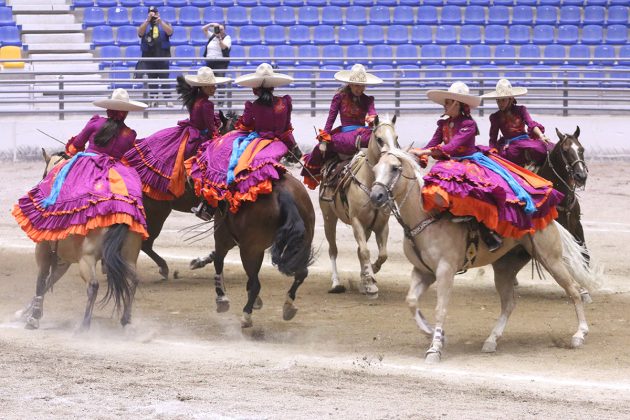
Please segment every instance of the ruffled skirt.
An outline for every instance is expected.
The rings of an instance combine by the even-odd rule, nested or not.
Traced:
[[[546,143],[540,140],[528,138],[524,138],[524,139],[513,141],[504,147],[499,151],[499,156],[512,162],[520,166],[525,166],[531,163],[540,167],[545,163],[547,152],[553,150],[554,144],[550,143]]]

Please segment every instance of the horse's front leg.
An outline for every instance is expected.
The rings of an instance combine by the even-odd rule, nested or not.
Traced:
[[[88,299],[84,316],[80,329],[80,331],[86,331],[90,328],[94,304],[98,293],[99,285],[96,275],[96,259],[93,255],[89,254],[87,255],[83,255],[79,263],[80,273],[81,277],[87,285],[87,293]]]
[[[389,217],[378,213],[377,218],[377,227],[380,221],[380,229],[375,229],[375,238],[377,243],[378,249],[378,255],[377,259],[372,266],[373,273],[375,274],[379,272],[382,265],[387,259],[387,244],[389,232],[389,228],[388,221]]]
[[[431,337],[434,333],[434,327],[428,322],[419,309],[419,301],[424,292],[428,289],[431,284],[435,282],[435,277],[431,274],[422,272],[414,267],[411,274],[411,283],[406,297],[406,301],[420,331]]]
[[[241,257],[242,263],[248,277],[247,288],[248,299],[246,304],[243,309],[243,316],[241,322],[241,327],[245,328],[253,327],[252,312],[260,291],[261,287],[258,275],[264,256],[264,250],[260,251],[249,250],[245,247],[241,246]]]
[[[427,351],[425,357],[426,363],[436,363],[441,361],[441,355],[444,343],[444,325],[446,318],[448,305],[450,300],[456,269],[456,265],[443,260],[437,265],[436,276],[437,290],[436,321],[435,328],[431,345]]]
[[[518,254],[512,259],[509,253],[497,261],[493,265],[495,286],[500,297],[501,305],[501,313],[494,327],[489,336],[485,341],[482,348],[482,352],[489,353],[496,352],[497,342],[501,337],[510,316],[516,305],[514,294],[514,289],[515,267],[521,268]]]
[[[329,248],[328,251],[331,264],[332,272],[331,278],[332,282],[332,287],[328,291],[328,293],[344,293],[346,290],[345,286],[341,284],[339,277],[336,261],[338,255],[338,251],[336,243],[336,230],[338,219],[331,209],[327,209],[328,211],[322,209],[324,220],[324,229]],[[322,204],[322,207],[329,205],[327,204]]]
[[[352,225],[353,231],[358,247],[357,252],[361,267],[361,279],[359,291],[368,297],[374,299],[378,297],[378,289],[370,260],[370,252],[367,244],[367,240],[369,237],[369,231],[366,230],[358,219],[355,216],[352,220]]]

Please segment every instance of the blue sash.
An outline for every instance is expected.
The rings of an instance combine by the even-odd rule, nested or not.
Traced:
[[[360,128],[368,128],[368,126],[351,125],[349,126],[342,126],[341,128],[341,132],[343,132],[343,133],[352,131],[356,130]]]
[[[522,140],[529,139],[529,135],[525,134],[523,134],[518,136],[505,140],[506,145],[508,145],[513,142]]]
[[[254,140],[260,136],[256,131],[252,131],[249,135],[244,135],[235,139],[234,138],[232,152],[230,158],[227,175],[226,183],[228,185],[234,181],[235,177],[234,170],[236,167],[241,156],[244,152],[247,146]]]
[[[71,168],[77,160],[79,158],[85,156],[97,156],[97,153],[83,152],[79,152],[71,159],[64,165],[58,173],[55,179],[52,187],[49,196],[44,199],[40,204],[42,207],[47,208],[51,205],[55,204],[63,184]]]
[[[506,181],[512,190],[521,201],[525,202],[525,214],[532,214],[537,210],[530,194],[516,181],[511,173],[502,166],[497,163],[480,152],[477,152],[471,155],[460,157],[453,157],[453,159],[462,160],[467,159],[474,161],[481,166],[493,171]]]

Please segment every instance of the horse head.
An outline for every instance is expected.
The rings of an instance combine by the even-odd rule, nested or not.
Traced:
[[[49,172],[57,165],[63,161],[69,159],[69,156],[64,152],[59,152],[49,155],[43,147],[42,150],[42,154],[46,165],[43,174],[42,179],[46,177]]]
[[[373,169],[375,177],[375,181],[372,185],[370,198],[374,206],[381,207],[387,204],[391,206],[393,201],[404,201],[410,190],[409,182],[420,183],[422,178],[420,168],[411,155],[396,146],[390,148],[385,146],[377,163]]]
[[[223,135],[235,129],[235,125],[238,120],[239,116],[237,113],[230,109],[225,115],[222,111],[219,111],[219,116],[222,122],[220,130],[220,135]]]
[[[560,141],[555,146],[552,154],[558,153],[560,156],[571,181],[577,188],[585,186],[588,175],[588,168],[584,159],[584,148],[579,140],[580,130],[578,125],[574,134],[563,134],[556,128],[557,135]]]
[[[382,152],[395,148],[399,148],[398,143],[398,136],[395,129],[396,115],[390,121],[389,118],[381,119],[377,115],[374,120],[372,132],[368,146],[368,151],[367,158],[371,166],[375,165],[378,161]]]

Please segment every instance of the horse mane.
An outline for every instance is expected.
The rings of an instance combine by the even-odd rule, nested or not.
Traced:
[[[424,180],[423,179],[424,175],[424,171],[417,162],[413,155],[399,148],[395,147],[394,148],[390,148],[389,153],[400,159],[403,163],[407,163],[414,171],[415,176],[420,188],[422,188],[424,184]]]

